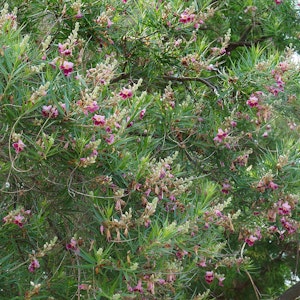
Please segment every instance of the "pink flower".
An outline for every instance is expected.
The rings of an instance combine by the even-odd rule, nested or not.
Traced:
[[[256,236],[252,235],[249,236],[251,237],[246,238],[245,241],[249,246],[253,246],[255,241],[259,240],[258,239]]]
[[[114,136],[115,135],[111,134],[110,135],[107,139],[106,137],[106,141],[110,146],[114,141]]]
[[[142,281],[140,280],[139,279],[138,283],[133,289],[134,292],[138,292],[142,294],[143,292]]]
[[[272,225],[268,228],[268,232],[270,233],[274,233],[278,231],[278,228],[276,226]]]
[[[142,119],[143,119],[144,115],[145,115],[146,109],[145,109],[141,110],[141,111],[139,115],[139,118]]]
[[[77,287],[81,290],[89,290],[90,286],[87,284],[81,284]]]
[[[154,282],[149,280],[147,283],[147,291],[151,293],[153,296],[155,293],[155,286]]]
[[[77,255],[79,252],[79,248],[77,242],[73,237],[70,242],[70,243],[67,244],[66,247],[67,250],[71,250],[75,252]]]
[[[126,119],[127,123],[127,128],[129,128],[133,126],[134,122],[129,120],[131,119],[130,118],[129,115]]]
[[[67,49],[66,46],[67,45],[64,45],[60,43],[59,42],[58,47],[59,53],[66,56],[71,55],[72,55],[72,51],[71,49]]]
[[[262,235],[260,229],[258,229],[255,231],[255,235],[259,241],[260,240],[262,239]]]
[[[60,67],[61,71],[62,69],[64,74],[66,77],[69,77],[73,71],[73,66],[74,64],[72,62],[64,61],[62,65]]]
[[[289,215],[291,212],[291,207],[287,201],[285,202],[278,207],[278,211],[279,215]]]
[[[77,11],[77,14],[75,16],[76,19],[79,19],[83,17],[83,15],[80,9]]]
[[[292,234],[295,233],[297,228],[295,227],[297,226],[295,226],[285,218],[284,217],[280,220],[282,225],[288,232],[288,234]]]
[[[186,12],[183,12],[180,16],[179,22],[182,23],[186,24],[187,23],[193,22],[195,17],[195,15],[194,14],[190,14]]]
[[[237,126],[237,122],[235,121],[231,121],[230,123],[232,127],[236,127]]]
[[[108,17],[107,19],[107,28],[110,28],[113,24],[113,23]]]
[[[222,188],[221,192],[225,194],[228,194],[229,193],[231,189],[231,185],[228,183],[224,183],[222,184]]]
[[[105,120],[105,116],[95,114],[92,119],[94,123],[94,125],[99,126],[104,126],[106,122]]]
[[[272,181],[271,182],[270,180],[269,185],[268,187],[272,189],[273,190],[274,190],[278,189],[278,185]]]
[[[47,105],[49,106],[44,105],[42,108],[42,115],[45,117],[56,118],[58,115],[59,114],[57,108],[52,106],[53,105]]]
[[[218,285],[223,287],[224,286],[223,282],[225,279],[225,277],[219,277],[218,280],[218,282],[219,280]]]
[[[123,100],[124,98],[124,100],[132,97],[133,95],[133,93],[131,89],[129,89],[123,88],[121,92],[118,94],[120,95]]]
[[[269,132],[265,131],[262,136],[262,137],[267,138],[268,137],[268,133]]]
[[[277,5],[282,4],[283,0],[274,0],[274,1]]]
[[[213,271],[207,271],[205,277],[205,281],[209,284],[211,284],[212,283],[214,279],[214,275]]]
[[[21,228],[23,227],[23,224],[24,216],[23,216],[19,214],[15,216],[14,215],[14,219],[13,223],[17,225]]]
[[[218,132],[215,138],[213,139],[215,142],[219,142],[219,143],[223,141],[228,135],[227,131],[223,131],[223,130],[219,128],[218,131]]]
[[[18,142],[13,143],[12,145],[16,152],[17,153],[19,153],[23,151],[26,146],[20,138],[18,141]]]
[[[34,272],[36,269],[40,267],[40,265],[37,259],[35,257],[31,262],[28,268],[28,269],[30,272]]]
[[[283,73],[289,70],[289,64],[288,63],[284,61],[285,62],[280,62],[278,66],[280,67],[280,69]]]
[[[221,211],[217,209],[214,211],[216,216],[218,217],[222,217],[223,215]]]
[[[247,100],[246,104],[251,107],[251,108],[259,106],[258,105],[259,99],[254,95],[252,94],[248,100]]]
[[[206,266],[206,261],[207,260],[203,259],[198,263],[196,264],[200,267],[206,267],[207,265]]]
[[[84,111],[85,114],[89,113],[87,112],[93,113],[99,109],[98,103],[95,101],[91,101],[93,102],[85,106]]]

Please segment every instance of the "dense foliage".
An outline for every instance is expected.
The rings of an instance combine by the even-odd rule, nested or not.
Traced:
[[[299,66],[294,62],[295,51],[299,50],[300,21],[296,3],[288,0],[241,1],[229,0],[160,1],[156,0],[69,1],[39,0],[26,1],[12,0],[9,4],[1,3],[0,24],[0,191],[1,198],[0,299],[275,299],[298,278],[299,247],[300,105]]]

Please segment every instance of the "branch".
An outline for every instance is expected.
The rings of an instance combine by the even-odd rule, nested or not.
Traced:
[[[110,83],[115,83],[124,79],[125,79],[129,78],[130,74],[129,74],[124,73],[116,77],[111,80],[110,79]]]
[[[270,36],[264,36],[260,38],[252,41],[248,41],[240,40],[236,42],[229,43],[229,44],[226,48],[226,52],[230,52],[234,50],[239,47],[251,47],[253,45],[259,44],[258,43],[268,39],[272,37]]]
[[[184,82],[189,81],[197,81],[202,83],[209,87],[218,97],[219,95],[218,91],[216,87],[206,79],[199,77],[183,77],[167,76],[163,76],[163,79],[174,81]]]
[[[300,282],[298,282],[282,294],[277,300],[294,300],[298,297],[300,296]]]

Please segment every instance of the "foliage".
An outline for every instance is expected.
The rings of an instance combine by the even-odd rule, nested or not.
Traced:
[[[1,200],[0,293],[2,299],[252,299],[271,299],[284,291],[288,282],[298,275],[299,248],[297,234],[299,227],[299,92],[299,69],[294,60],[294,52],[299,49],[299,12],[292,1],[176,1],[120,1],[15,1],[3,5],[0,17],[0,168]]]

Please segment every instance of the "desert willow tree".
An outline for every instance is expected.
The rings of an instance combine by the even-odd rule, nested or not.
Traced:
[[[123,0],[97,1],[11,0],[8,5],[1,1],[0,28],[0,191],[1,198],[0,299],[265,299],[299,296],[298,284],[283,294],[299,275],[299,144],[299,68],[292,59],[299,48],[299,14],[297,3],[288,0],[242,1],[188,1]]]

